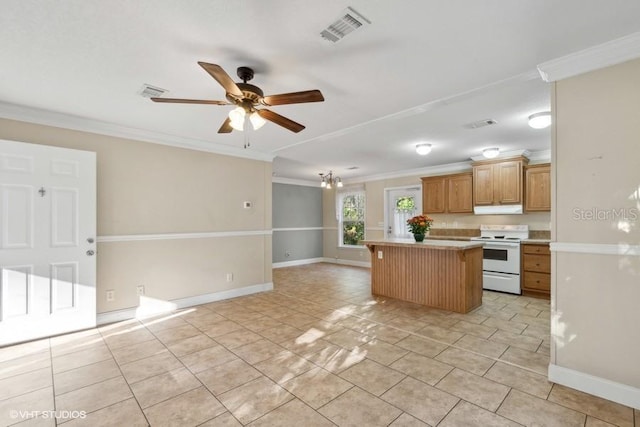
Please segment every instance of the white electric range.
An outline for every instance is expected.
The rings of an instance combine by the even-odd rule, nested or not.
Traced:
[[[529,230],[528,225],[480,225],[481,235],[470,240],[485,242],[483,249],[483,289],[492,290],[516,294],[521,294],[520,271],[520,241],[529,238]]]

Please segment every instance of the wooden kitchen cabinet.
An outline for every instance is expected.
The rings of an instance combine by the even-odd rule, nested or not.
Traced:
[[[539,164],[525,167],[525,210],[529,212],[546,211],[551,211],[551,183],[550,164]]]
[[[448,182],[446,199],[447,203],[447,212],[452,213],[469,213],[473,212],[473,201],[472,197],[473,179],[472,173],[465,173],[461,174],[451,175],[448,178]]]
[[[528,160],[524,157],[520,156],[515,158],[504,160],[496,160],[480,161],[472,163],[473,169],[473,193],[474,205],[479,206],[521,204],[523,199],[523,167],[527,164]]]
[[[472,192],[473,184],[473,177],[471,172],[465,173],[439,176],[427,177],[422,177],[423,201],[423,212],[428,214],[439,213],[471,213],[473,210],[473,196]]]
[[[548,243],[522,243],[522,279],[521,286],[523,295],[549,299],[550,297],[550,252]]]

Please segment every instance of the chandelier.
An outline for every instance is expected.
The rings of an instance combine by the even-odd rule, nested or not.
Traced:
[[[321,185],[319,185],[323,188],[330,189],[335,185],[337,187],[343,187],[343,184],[341,178],[337,176],[334,177],[334,176],[331,170],[329,172],[325,174],[323,173],[319,173],[321,180]]]

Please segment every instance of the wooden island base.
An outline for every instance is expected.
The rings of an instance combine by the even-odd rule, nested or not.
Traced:
[[[379,241],[364,241],[371,253],[371,279],[372,293],[437,308],[463,313],[469,312],[482,304],[482,269],[483,253],[482,244],[456,241],[427,241],[418,243],[403,239]]]

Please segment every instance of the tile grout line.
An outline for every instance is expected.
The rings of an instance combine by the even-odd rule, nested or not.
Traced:
[[[141,413],[148,425],[151,425],[135,394],[131,388],[131,386],[127,380],[123,373],[120,365],[114,355],[111,348],[106,341],[102,331],[97,329],[103,341],[119,371],[121,376],[130,392],[132,397],[136,403]],[[122,402],[126,400],[122,400],[114,403],[106,407],[109,407]],[[142,324],[141,322],[138,323]]]
[[[366,320],[376,324],[392,328],[408,334],[427,339],[434,342],[445,345],[480,356],[504,363],[541,375],[539,372],[523,366],[497,358],[479,353],[472,350],[466,349],[455,345],[455,343],[451,344],[426,336],[407,330],[373,320],[365,318],[363,316],[347,313],[339,309],[333,309],[344,314]],[[502,356],[512,346],[508,344],[507,348],[499,355]],[[457,342],[466,335],[476,336],[470,334],[466,334],[455,341]],[[302,301],[313,302],[309,300],[305,300],[301,298],[295,298]],[[283,292],[275,290],[271,292]],[[291,296],[284,293],[285,296],[291,297]]]

